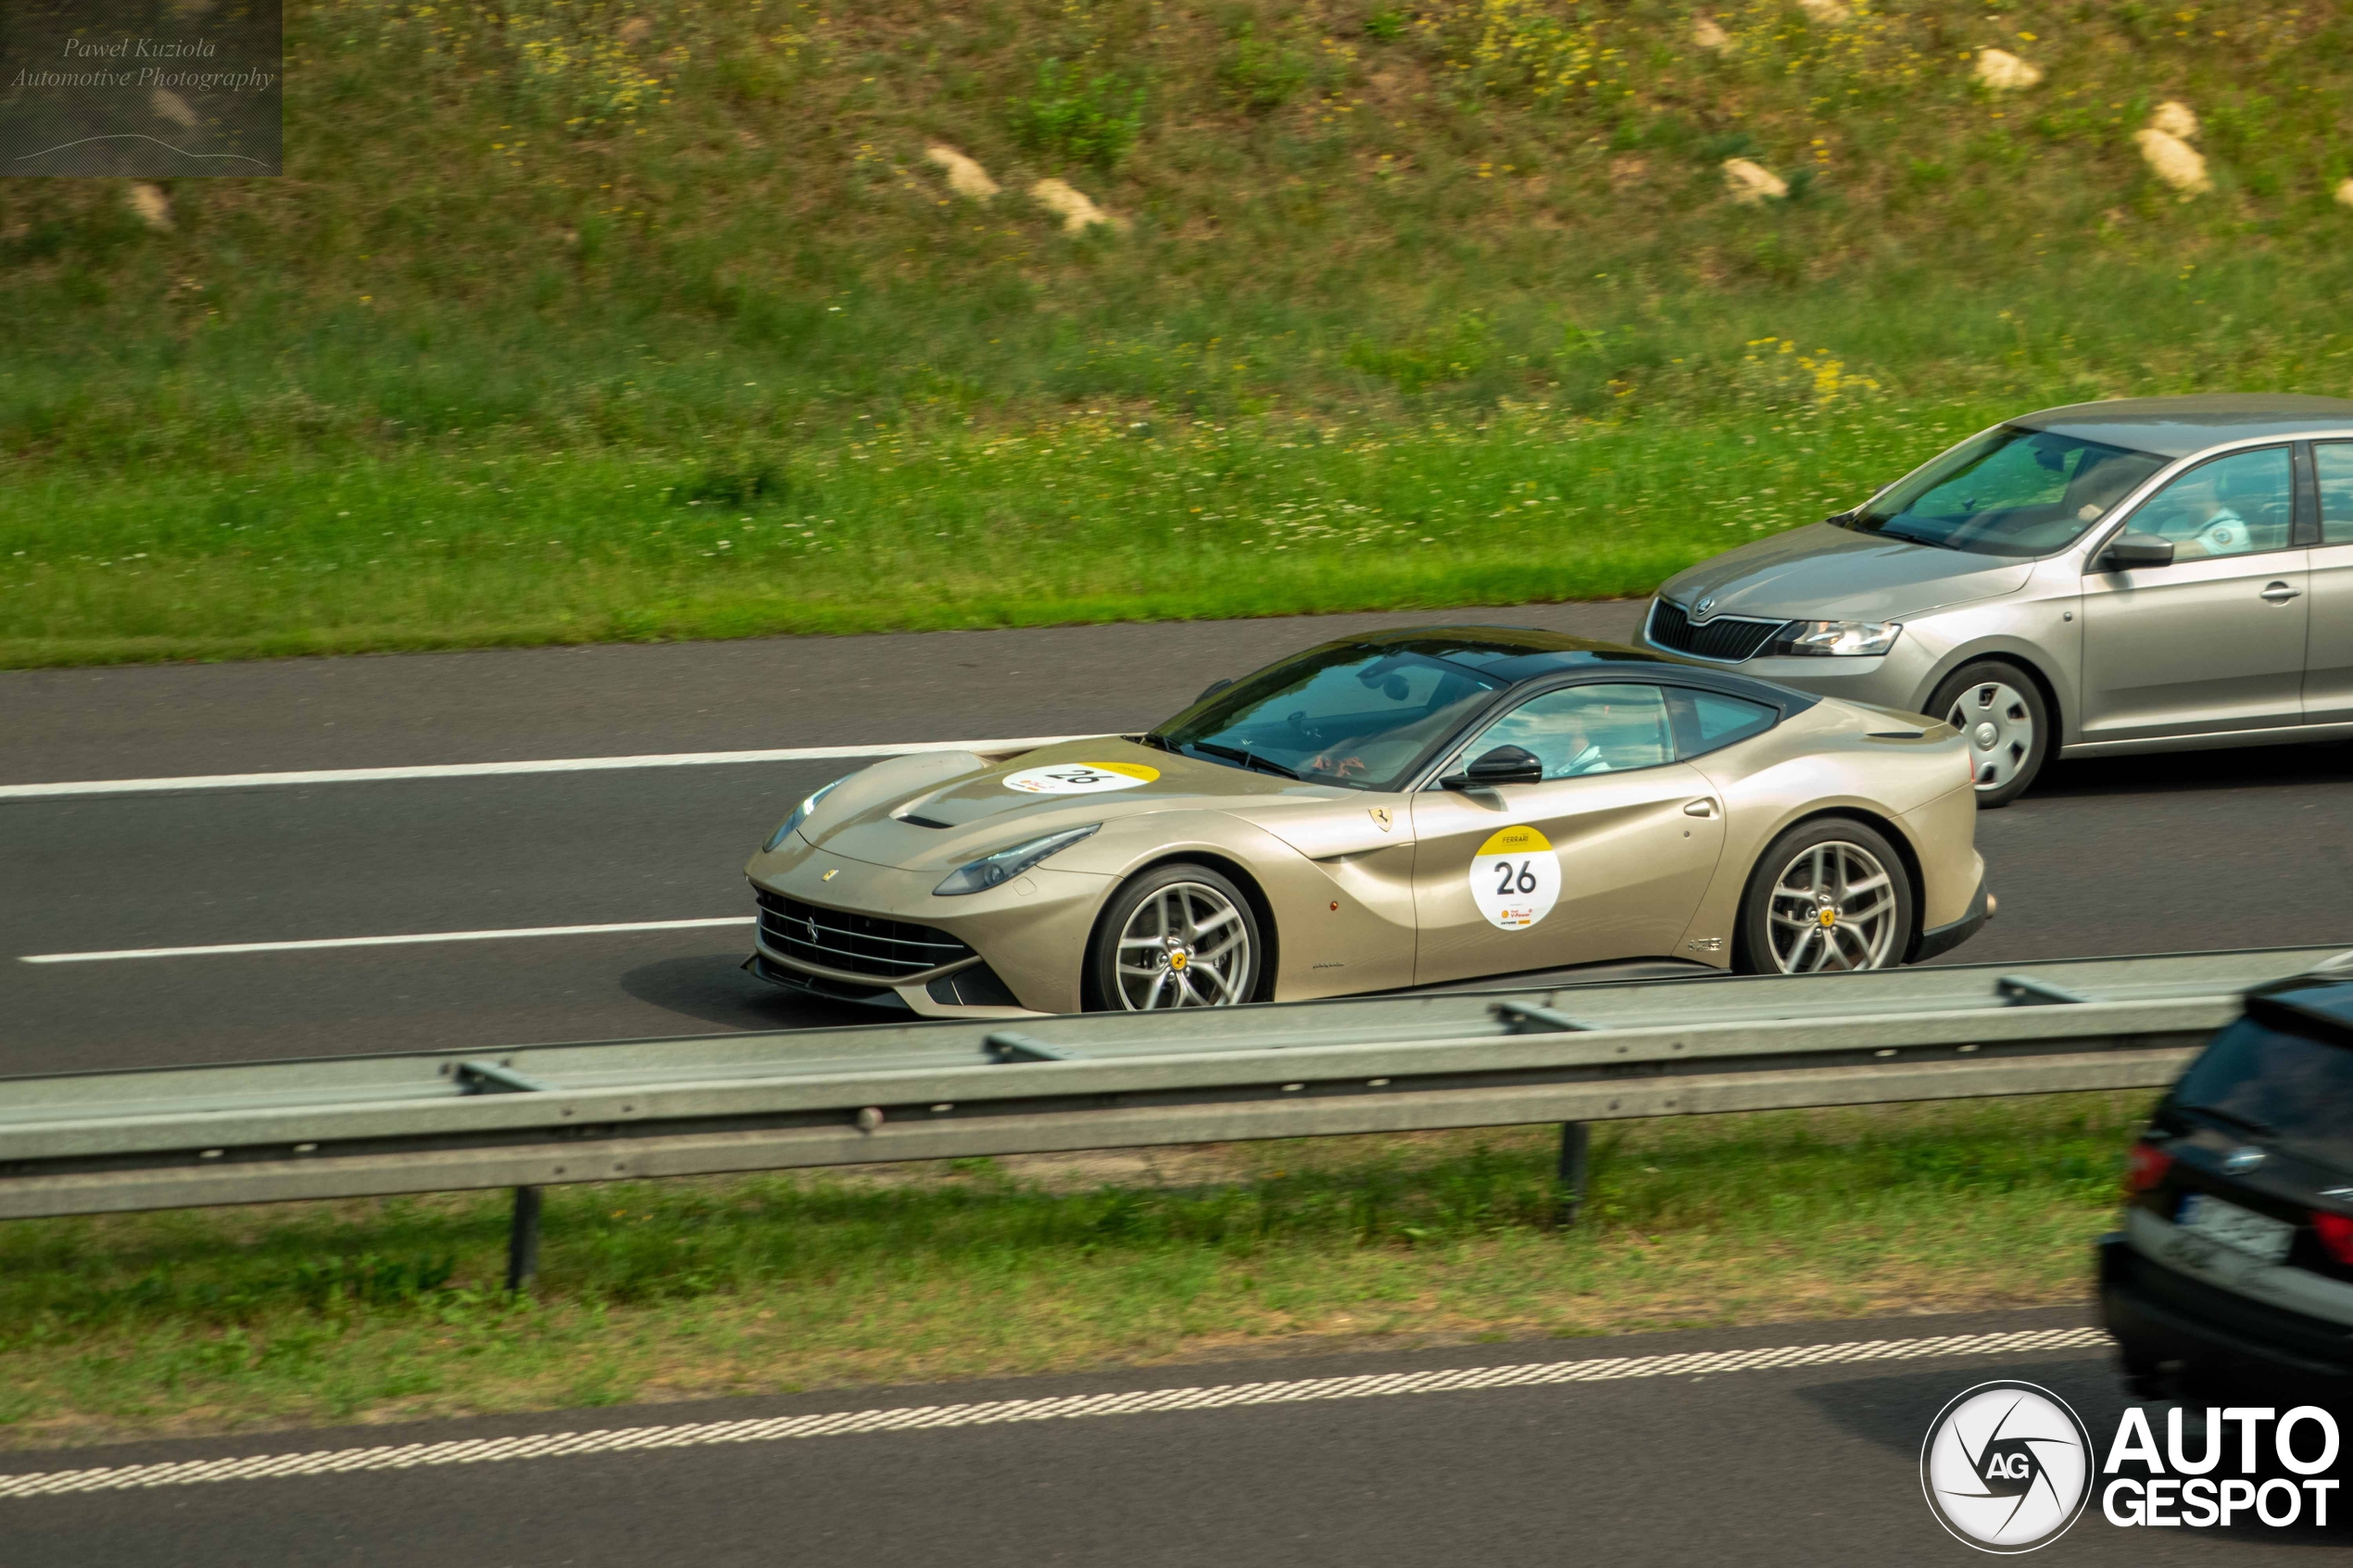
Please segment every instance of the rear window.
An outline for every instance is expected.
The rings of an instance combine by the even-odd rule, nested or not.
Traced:
[[[2276,1148],[2353,1173],[2353,1043],[2272,1026],[2249,1017],[2222,1030],[2183,1076],[2171,1098],[2179,1110],[2208,1112],[2231,1127],[2271,1142]]]
[[[1670,688],[1667,694],[1679,757],[1687,759],[1724,746],[1771,728],[1781,717],[1777,709],[1765,705],[1728,696],[1682,688]]]

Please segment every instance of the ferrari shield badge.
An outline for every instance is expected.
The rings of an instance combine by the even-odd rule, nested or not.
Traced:
[[[1470,863],[1470,893],[1480,914],[1493,926],[1506,931],[1530,928],[1547,916],[1556,904],[1563,884],[1560,859],[1544,835],[1533,826],[1517,825],[1498,831],[1483,843]]]
[[[1392,830],[1393,821],[1390,809],[1386,807],[1372,807],[1367,809],[1370,819],[1384,834]]]

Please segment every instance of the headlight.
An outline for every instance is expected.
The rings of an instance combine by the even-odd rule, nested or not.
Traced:
[[[935,890],[936,896],[959,896],[988,890],[1014,878],[1052,855],[1096,833],[1101,824],[1090,825],[1066,830],[1006,848],[955,870]]]
[[[820,801],[843,781],[837,780],[820,788],[802,800],[762,845],[762,853],[774,852],[807,821]]]
[[[1769,656],[1863,657],[1886,654],[1893,646],[1901,632],[1902,623],[1834,621],[1815,621],[1788,622],[1774,636],[1764,651]]]

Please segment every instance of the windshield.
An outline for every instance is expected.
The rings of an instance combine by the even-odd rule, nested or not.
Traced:
[[[1322,649],[1273,667],[1228,689],[1154,733],[1152,737],[1174,749],[1211,760],[1320,783],[1386,791],[1402,785],[1424,755],[1444,740],[1466,715],[1507,683],[1475,670],[1417,653],[1356,646]]]
[[[2205,1112],[2243,1132],[2274,1140],[2280,1147],[2341,1171],[2353,1172],[2353,1046],[2270,1027],[2248,1017],[2223,1029],[2184,1075],[2171,1098],[2180,1110]]]
[[[2168,459],[2057,433],[2003,426],[1959,445],[1855,514],[1841,525],[1866,533],[1974,553],[2018,558],[2045,556],[2069,546]]]

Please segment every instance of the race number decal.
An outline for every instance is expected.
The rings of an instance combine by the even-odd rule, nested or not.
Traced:
[[[1562,878],[1558,856],[1543,834],[1533,827],[1522,825],[1501,830],[1487,839],[1470,863],[1470,888],[1475,904],[1486,920],[1501,930],[1530,928],[1550,914],[1560,894]]]
[[[1005,777],[1004,786],[1017,792],[1054,795],[1079,795],[1129,789],[1159,779],[1159,771],[1148,766],[1128,763],[1075,762],[1025,770]]]

